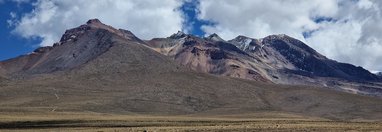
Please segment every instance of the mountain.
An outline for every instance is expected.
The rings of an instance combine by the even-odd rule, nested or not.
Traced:
[[[259,65],[251,62],[247,64],[246,60],[252,60],[251,56],[241,50],[237,48],[233,45],[224,41],[214,34],[206,38],[201,38],[191,35],[186,35],[183,33],[178,33],[166,38],[161,38],[153,39],[147,42],[147,45],[157,51],[165,55],[169,56],[179,63],[187,67],[200,72],[205,72],[215,74],[241,78],[248,79],[258,80],[266,82],[270,81],[266,77],[262,76],[259,72],[254,65]]]
[[[102,24],[99,20],[93,19],[83,25],[66,31],[59,42],[53,46],[39,48],[30,54],[0,62],[0,66],[5,70],[6,82],[0,82],[0,111],[25,112],[91,112],[113,114],[136,114],[161,115],[206,114],[219,115],[240,114],[266,112],[282,113],[338,119],[382,119],[382,102],[380,98],[346,93],[315,86],[290,85],[274,84],[268,75],[266,70],[260,68],[267,66],[254,56],[236,47],[229,42],[219,39],[201,38],[179,32],[167,38],[160,38],[147,41],[143,41],[127,30],[118,29]],[[242,79],[225,77],[234,75]],[[205,73],[206,72],[225,76],[218,76]]]
[[[215,33],[212,34],[205,38],[212,41],[224,41],[222,38]]]
[[[205,38],[201,38],[179,32],[167,38],[157,38],[146,42],[148,46],[157,51],[172,58],[179,63],[197,71],[220,75],[260,81],[267,82],[272,82],[278,84],[287,84],[310,85],[334,88],[340,90],[354,93],[378,96],[382,95],[382,87],[377,84],[371,84],[368,82],[377,82],[381,80],[379,77],[362,68],[349,64],[338,62],[327,58],[297,39],[292,38],[286,35],[273,35],[260,39],[255,39],[244,36],[240,36],[228,41],[221,39],[217,34],[213,34]]]
[[[0,76],[4,76],[5,72],[6,72],[2,67],[2,65],[0,65]]]
[[[1,66],[0,64],[0,84],[4,81],[6,80],[5,73],[5,71]]]
[[[109,26],[103,24],[98,21],[100,20],[89,20],[86,25],[81,25],[80,27],[69,30],[67,30],[60,40],[60,42],[56,43],[52,46],[38,48],[32,54],[25,55],[12,59],[1,62],[2,67],[7,70],[6,74],[19,75],[31,75],[36,74],[49,73],[57,71],[67,70],[81,65],[86,63],[105,52],[113,45],[113,41],[111,41],[110,37],[118,37],[126,39],[128,41],[141,41],[128,31],[122,30],[117,30]]]
[[[286,35],[272,35],[259,40],[261,41],[248,38],[249,37],[239,36],[234,39],[229,41],[238,47],[247,52],[255,56],[273,67],[276,67],[276,69],[286,70],[293,70],[293,72],[301,72],[301,74],[307,74],[312,76],[325,77],[331,77],[345,79],[355,81],[376,81],[380,79],[374,75],[361,67],[357,67],[350,64],[341,63],[331,60],[320,54],[302,42],[296,39],[290,37]]]
[[[376,76],[382,77],[382,72],[379,72],[375,74],[378,75]]]

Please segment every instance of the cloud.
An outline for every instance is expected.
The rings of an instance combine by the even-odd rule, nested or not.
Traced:
[[[159,0],[155,1],[149,0],[99,0],[95,1],[83,0],[39,0],[33,4],[34,8],[33,11],[22,15],[21,19],[16,22],[14,31],[13,32],[25,38],[30,38],[37,37],[42,39],[41,46],[46,46],[51,45],[59,39],[66,29],[75,27],[85,23],[89,19],[94,18],[98,18],[104,23],[115,27],[129,30],[136,34],[139,38],[148,39],[155,37],[163,37],[171,35],[182,28],[182,13],[178,9],[181,5],[181,1],[175,0]]]
[[[334,17],[339,20],[337,22],[321,24],[320,30],[312,34],[312,37],[306,39],[309,45],[330,58],[344,62],[352,63],[353,64],[364,67],[372,71],[382,71],[382,24],[380,23],[382,20],[381,12],[382,2],[378,1],[361,0],[359,1],[348,1],[340,3],[338,13],[338,15]]]
[[[202,20],[211,21],[215,25],[205,25],[201,28],[208,34],[217,33],[225,39],[231,39],[239,35],[244,35],[256,38],[261,38],[271,34],[286,34],[301,40],[305,42],[316,50],[332,59],[353,64],[364,67],[370,70],[377,70],[382,71],[382,24],[380,23],[382,19],[382,1],[378,0],[283,0],[239,0],[235,1],[229,0],[200,0],[198,19]]]
[[[334,15],[337,9],[335,1],[329,0],[324,1],[320,0],[315,0],[307,1],[303,0],[299,1],[293,0],[286,1],[281,1],[274,0],[270,1],[266,0],[240,0],[236,1],[224,0],[202,0],[199,8],[200,10],[199,18],[203,20],[209,20],[218,24],[216,25],[203,26],[204,30],[208,33],[218,32],[226,39],[235,37],[240,34],[255,37],[263,37],[272,34],[287,34],[302,39],[303,37],[301,33],[305,30],[310,30],[317,29],[318,25],[310,18],[317,16],[323,16],[330,17]],[[313,6],[306,6],[311,5]]]
[[[15,12],[10,12],[9,17],[10,15],[10,20],[9,18],[6,22],[8,23],[8,27],[11,27],[15,25],[16,22],[17,24],[17,19],[16,21],[17,17],[17,16]]]
[[[19,4],[26,3],[30,2],[30,0],[13,0],[11,1],[15,2]]]

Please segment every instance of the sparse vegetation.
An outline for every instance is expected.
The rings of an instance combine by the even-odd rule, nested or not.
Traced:
[[[137,115],[121,115],[78,113],[56,113],[17,115],[6,114],[2,113],[0,125],[0,130],[3,131],[65,131],[108,131],[112,132],[119,131],[200,131],[281,131],[375,131],[382,130],[382,122],[356,120],[350,121],[338,121],[316,118],[311,118],[287,114],[273,113],[261,113],[246,115],[206,116],[195,115],[175,116],[159,116]],[[268,115],[272,115],[274,116],[265,117]]]

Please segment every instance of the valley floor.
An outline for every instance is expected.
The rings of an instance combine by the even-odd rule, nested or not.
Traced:
[[[274,113],[261,113],[251,114],[218,116],[214,115],[188,115],[182,116],[130,115],[116,115],[92,113],[69,113],[52,112],[48,113],[0,113],[0,131],[86,131],[100,131],[98,132],[106,131],[116,132],[129,131],[160,131],[382,131],[382,121],[355,120],[349,121],[340,121],[317,118],[303,117],[294,115]]]

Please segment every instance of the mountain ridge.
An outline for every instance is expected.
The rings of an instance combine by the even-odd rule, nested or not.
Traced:
[[[67,70],[79,66],[104,53],[114,44],[106,40],[113,34],[128,41],[132,41],[137,42],[173,59],[178,63],[196,71],[219,75],[278,84],[286,84],[309,85],[329,87],[353,93],[360,93],[368,95],[378,95],[382,94],[382,88],[377,88],[364,82],[379,82],[381,78],[360,67],[345,63],[341,63],[327,58],[300,41],[284,34],[276,35],[270,35],[260,39],[256,39],[240,35],[231,40],[225,41],[216,34],[212,34],[207,37],[199,37],[184,33],[180,31],[166,38],[155,38],[151,40],[141,40],[128,30],[114,28],[101,22],[97,19],[90,19],[85,24],[65,31],[60,40],[52,46],[42,47],[38,48],[32,53],[0,62],[0,73],[4,76],[9,75],[14,78],[30,76],[36,74],[48,73],[56,71]],[[81,45],[65,46],[75,42],[78,40],[82,41]],[[89,32],[95,34],[97,37],[88,37],[83,35]],[[95,39],[101,39],[106,38],[100,42],[96,43]],[[66,58],[60,55],[66,53]],[[56,48],[58,47],[67,47],[65,48]]]
[[[176,39],[166,38],[155,39],[150,42],[137,40],[130,34],[126,35],[117,33],[122,30],[109,30],[97,28],[85,28],[80,26],[76,28],[85,30],[69,30],[61,43],[49,48],[41,48],[34,53],[5,61],[0,64],[6,71],[7,81],[0,81],[0,110],[5,111],[32,112],[93,112],[107,114],[120,114],[167,115],[204,114],[235,114],[265,112],[290,113],[298,115],[320,117],[339,120],[364,119],[370,119],[381,120],[382,101],[378,98],[336,91],[332,89],[313,85],[308,86],[276,84],[260,75],[268,72],[262,68],[269,66],[260,64],[261,58],[254,57],[233,45],[223,41],[212,42],[195,36],[179,34]],[[239,75],[238,78],[232,78],[228,74]],[[249,64],[241,60],[251,60]],[[230,69],[234,69],[235,74],[230,73]],[[75,33],[77,37],[69,37]],[[208,75],[205,70],[210,70]],[[258,79],[254,81],[249,78]]]
[[[167,38],[155,38],[146,42],[148,46],[157,51],[172,58],[179,63],[199,72],[205,72],[213,74],[240,78],[282,84],[314,85],[328,87],[334,87],[336,89],[348,91],[351,86],[351,93],[360,93],[373,95],[377,92],[377,96],[382,93],[382,88],[377,88],[373,85],[368,85],[367,82],[380,82],[381,78],[363,68],[329,59],[300,41],[284,34],[278,35],[270,35],[264,38],[256,39],[240,35],[234,39],[226,41],[222,39],[216,34],[212,34],[208,37],[202,38],[179,32]],[[368,92],[368,88],[373,89]],[[355,87],[351,85],[360,85]]]

